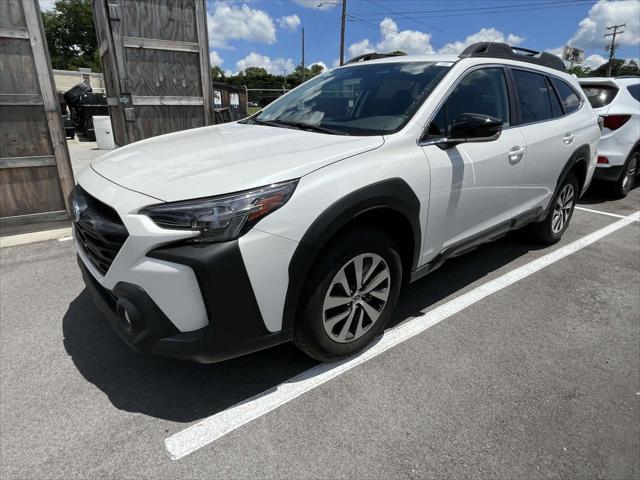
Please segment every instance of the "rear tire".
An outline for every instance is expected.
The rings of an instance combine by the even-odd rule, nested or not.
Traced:
[[[557,243],[562,237],[570,222],[578,196],[578,182],[576,177],[573,173],[569,172],[559,186],[551,201],[548,214],[545,220],[531,225],[531,231],[536,241],[546,245],[551,245]]]
[[[617,198],[625,198],[635,183],[638,170],[638,166],[640,163],[640,152],[634,152],[629,158],[625,164],[621,178],[615,183],[615,193]]]
[[[402,277],[402,263],[395,242],[382,230],[367,226],[362,226],[348,230],[332,241],[321,254],[305,284],[300,312],[302,312],[294,327],[294,344],[308,355],[320,361],[334,361],[351,355],[363,349],[382,332],[392,313],[398,299]]]

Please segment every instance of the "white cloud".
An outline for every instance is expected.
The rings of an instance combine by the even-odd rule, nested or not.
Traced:
[[[276,75],[282,75],[285,69],[289,74],[294,70],[295,65],[292,59],[277,58],[273,59],[267,56],[262,55],[255,52],[252,52],[244,58],[240,60],[236,63],[236,68],[238,72],[242,71],[249,67],[257,67],[264,68],[269,73]]]
[[[572,46],[583,49],[604,49],[609,39],[602,37],[607,33],[611,33],[605,27],[617,24],[627,24],[622,28],[625,32],[615,40],[621,45],[640,45],[640,16],[637,1],[611,1],[599,0],[589,11],[588,16],[581,21],[578,29],[568,43]]]
[[[564,47],[555,47],[557,48],[545,49],[546,53],[547,52],[562,58],[564,50]]]
[[[43,12],[52,10],[55,4],[55,0],[39,0],[39,1],[40,10]]]
[[[584,63],[583,61],[582,67],[585,68],[595,69],[607,62],[609,60],[598,54],[594,54],[585,58]]]
[[[278,22],[281,28],[292,32],[297,30],[297,28],[301,23],[300,19],[297,14],[292,14],[294,15],[285,16],[278,18]]]
[[[431,34],[418,31],[408,30],[399,31],[398,27],[395,21],[387,17],[380,24],[380,41],[375,44],[368,39],[364,39],[349,46],[348,51],[350,56],[353,57],[375,51],[383,53],[389,53],[397,50],[401,50],[408,54],[424,54],[433,53],[433,49],[430,42],[431,38]]]
[[[318,65],[323,68],[322,69],[323,72],[327,70],[329,70],[328,69],[327,65],[323,62],[321,61],[317,61],[319,62],[315,62],[309,65],[308,68],[310,68],[315,65]]]
[[[210,64],[213,68],[213,66],[218,66],[223,65],[224,61],[220,56],[217,51],[211,49],[210,54]]]
[[[274,23],[269,14],[261,10],[254,9],[245,4],[240,7],[217,1],[214,5],[215,11],[207,14],[208,24],[208,30],[210,46],[218,48],[229,48],[228,40],[241,40],[271,44],[276,41],[276,31]]]
[[[475,33],[466,37],[465,41],[460,41],[448,43],[438,51],[438,53],[447,54],[457,54],[463,51],[468,46],[477,42],[495,42],[508,43],[509,45],[516,46],[522,43],[525,38],[511,33],[507,35],[493,28],[483,28]]]
[[[322,10],[326,10],[334,7],[339,2],[336,0],[294,0],[294,2],[301,6],[308,8],[316,8]]]

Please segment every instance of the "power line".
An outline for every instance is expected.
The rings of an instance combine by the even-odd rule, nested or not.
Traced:
[[[366,26],[373,27],[377,30],[381,30],[393,35],[412,39],[419,43],[431,46],[429,42],[424,40],[421,38],[402,31],[400,32],[384,27],[381,25],[361,19],[355,18],[349,15],[348,18],[349,20]]]
[[[513,9],[537,6],[550,6],[557,7],[577,5],[583,5],[591,3],[590,0],[559,0],[555,1],[550,1],[538,2],[501,5],[495,5],[479,7],[452,8],[429,10],[401,11],[396,11],[392,13],[405,15],[410,14],[424,14],[439,13],[462,12],[476,12],[485,10],[508,9],[514,8]],[[386,14],[385,12],[364,12],[357,14],[361,16],[378,16]],[[385,6],[375,3],[370,0],[364,0],[388,11],[392,11]]]
[[[434,26],[426,24],[426,23],[418,21],[414,19],[408,19],[414,21],[414,22],[426,27],[440,32],[450,36],[456,39],[460,39],[460,36],[456,34]],[[392,10],[385,5],[382,5],[372,0],[365,0],[371,4],[383,8],[388,12],[394,15],[402,15],[402,13]],[[401,17],[404,18],[406,17]]]

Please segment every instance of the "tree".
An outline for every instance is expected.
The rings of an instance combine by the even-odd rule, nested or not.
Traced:
[[[219,81],[224,82],[225,80],[225,74],[223,70],[218,66],[217,65],[212,67],[211,68],[211,74],[214,81]]]
[[[613,59],[613,62],[611,72],[611,76],[634,75],[640,75],[640,68],[635,60]],[[609,63],[608,62],[589,72],[589,76],[596,77],[602,77],[606,76]]]
[[[54,7],[51,11],[43,12],[43,23],[53,69],[76,70],[80,67],[89,68],[95,71],[102,71],[93,20],[91,0],[56,0]]]

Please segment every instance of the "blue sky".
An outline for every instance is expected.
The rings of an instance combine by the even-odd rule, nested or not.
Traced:
[[[469,43],[485,40],[502,41],[538,50],[546,50],[559,54],[566,43],[586,50],[587,66],[598,67],[608,55],[604,48],[606,25],[626,23],[625,32],[619,38],[618,58],[640,58],[640,0],[347,0],[346,58],[370,51],[404,50],[408,53],[459,52]],[[318,61],[329,67],[336,64],[339,54],[340,7],[336,5],[342,0],[207,0],[211,61],[227,71],[235,73],[249,66],[261,66],[273,73],[290,72],[300,61],[300,28],[305,27],[307,65]],[[43,9],[50,9],[55,0],[39,0]]]
[[[412,53],[457,52],[475,40],[507,41],[529,48],[559,52],[566,43],[585,49],[589,65],[596,66],[604,61],[605,27],[613,23],[627,23],[626,32],[620,38],[619,57],[636,58],[640,56],[640,0],[597,1],[571,0],[447,0],[348,0],[348,15],[346,39],[347,57],[372,50],[387,51],[397,48]],[[300,28],[305,27],[307,63],[320,62],[330,67],[337,61],[339,54],[340,7],[328,4],[318,7],[322,0],[271,0],[223,1],[207,0],[212,62],[217,63],[226,71],[237,72],[247,66],[261,66],[274,73],[289,70],[300,61]]]

